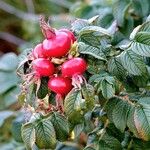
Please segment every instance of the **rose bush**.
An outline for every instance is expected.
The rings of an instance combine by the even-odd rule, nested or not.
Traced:
[[[122,30],[125,26],[125,22],[115,15],[116,20],[111,22],[110,26],[103,28],[100,20],[100,16],[95,16],[89,19],[76,19],[71,25],[71,29],[54,29],[46,24],[42,18],[40,22],[43,33],[45,37],[44,41],[39,45],[32,49],[30,49],[24,54],[25,58],[20,64],[17,71],[22,78],[21,92],[19,96],[23,103],[23,107],[28,111],[25,113],[30,113],[30,117],[26,117],[26,121],[23,125],[21,131],[22,137],[27,149],[58,149],[59,145],[64,143],[77,143],[76,149],[93,150],[106,150],[139,149],[143,148],[147,150],[150,146],[150,95],[149,91],[150,71],[150,65],[149,61],[150,53],[150,22],[149,17],[142,22],[130,33]]]

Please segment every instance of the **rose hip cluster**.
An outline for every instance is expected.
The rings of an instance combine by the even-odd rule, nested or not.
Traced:
[[[48,86],[49,89],[55,93],[56,93],[56,103],[60,103],[60,99],[67,94],[72,89],[73,85],[78,84],[78,80],[81,83],[79,80],[82,78],[82,74],[86,71],[87,67],[87,65],[84,59],[82,58],[77,57],[71,58],[68,57],[68,53],[71,48],[72,44],[76,41],[76,39],[74,35],[70,30],[66,29],[55,30],[53,29],[46,29],[45,31],[46,39],[41,43],[36,46],[35,47],[32,52],[33,57],[32,66],[33,71],[35,76],[39,78],[44,77],[49,77]],[[68,59],[63,62],[64,63],[58,65],[54,64],[52,60],[54,58],[61,59],[63,58]],[[56,105],[61,105],[59,104],[58,104]]]

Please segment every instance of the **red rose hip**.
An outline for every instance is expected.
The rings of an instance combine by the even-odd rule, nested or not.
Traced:
[[[33,71],[34,70],[36,75],[39,76],[49,76],[53,74],[55,69],[53,63],[52,63],[48,60],[43,58],[39,58],[37,59],[32,62],[33,67]]]
[[[71,79],[62,77],[52,77],[48,82],[48,88],[52,91],[58,94],[64,95],[68,93],[69,93],[72,88],[72,83]]]
[[[76,40],[76,39],[74,35],[70,30],[66,29],[61,29],[58,31],[67,33],[68,36],[72,41],[73,44]]]
[[[45,39],[43,42],[44,55],[47,57],[58,57],[65,56],[68,52],[71,46],[71,40],[65,32],[59,32],[57,31],[55,36],[54,37],[49,39]]]
[[[44,58],[44,50],[41,42],[40,44],[36,45],[32,52],[33,56],[35,59],[38,58]]]
[[[87,67],[87,65],[84,59],[77,57],[78,58],[73,58],[63,63],[61,70],[63,76],[66,77],[71,77],[75,75],[79,75],[84,73],[86,71]]]

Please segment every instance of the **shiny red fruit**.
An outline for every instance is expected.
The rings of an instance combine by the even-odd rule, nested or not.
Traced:
[[[53,63],[52,63],[48,60],[43,58],[39,58],[35,60],[32,62],[33,67],[33,71],[35,71],[35,74],[38,76],[49,76],[53,74],[55,69]]]
[[[72,88],[72,84],[71,79],[62,77],[52,77],[48,82],[48,88],[52,91],[58,94],[64,95],[69,93]]]
[[[86,71],[87,67],[87,65],[84,59],[80,58],[73,58],[63,63],[61,70],[63,76],[66,77],[72,77],[74,75],[78,75],[82,74]]]
[[[68,52],[71,46],[71,40],[65,32],[56,32],[56,36],[51,39],[46,39],[43,41],[43,45],[45,56],[50,57],[58,57],[65,56]]]
[[[61,29],[58,31],[63,32],[67,33],[67,34],[72,41],[73,44],[76,40],[76,39],[74,35],[70,30],[66,29]]]
[[[32,52],[33,56],[35,59],[38,58],[44,58],[44,52],[43,47],[41,42],[40,44],[36,45]]]

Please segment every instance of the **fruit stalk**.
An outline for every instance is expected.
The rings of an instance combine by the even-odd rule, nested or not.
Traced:
[[[40,26],[43,34],[46,39],[51,39],[56,36],[55,31],[52,27],[48,26],[46,22],[45,21],[45,17],[41,15],[40,18]]]

